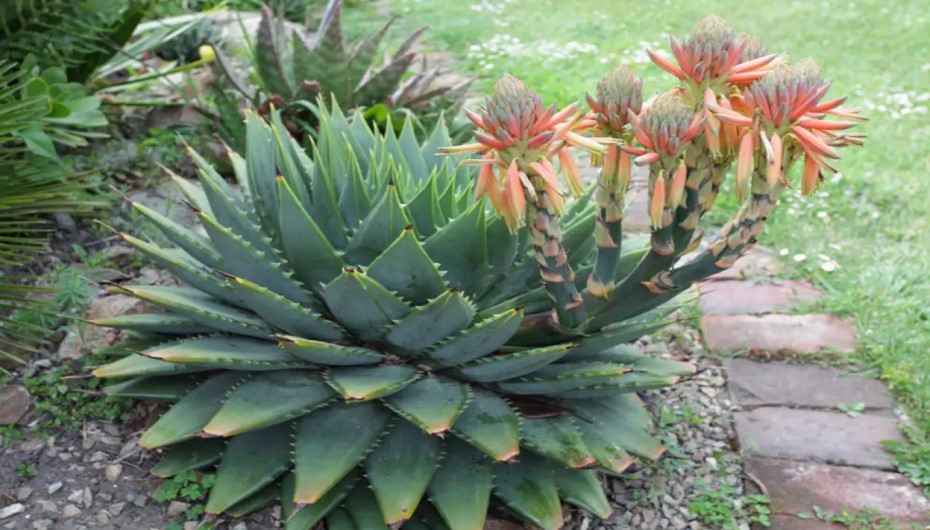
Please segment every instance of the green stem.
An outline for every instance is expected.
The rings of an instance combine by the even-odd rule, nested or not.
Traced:
[[[594,296],[606,299],[614,287],[616,273],[621,252],[622,239],[623,203],[628,183],[619,181],[620,165],[620,146],[610,145],[597,181],[596,201],[598,206],[594,235],[596,247],[595,266],[587,281],[587,291]]]
[[[536,199],[528,201],[527,208],[528,224],[540,274],[549,297],[553,302],[556,320],[556,328],[566,334],[578,334],[580,328],[587,320],[587,314],[582,297],[574,283],[574,273],[570,266],[562,240],[562,236],[559,224],[559,217],[549,198],[541,177],[530,174],[536,193]]]

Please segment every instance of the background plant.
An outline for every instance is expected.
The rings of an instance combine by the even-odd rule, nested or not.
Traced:
[[[321,94],[328,103],[331,99],[343,109],[367,108],[367,117],[383,128],[387,126],[402,126],[403,118],[397,121],[391,113],[401,108],[425,120],[424,127],[428,131],[443,113],[453,117],[461,107],[470,79],[451,86],[439,80],[440,69],[428,67],[425,57],[413,70],[418,55],[412,49],[425,28],[419,28],[400,44],[391,56],[381,50],[381,42],[394,21],[390,20],[377,31],[350,46],[345,37],[341,19],[342,0],[330,0],[313,36],[288,30],[269,5],[263,8],[261,24],[254,38],[253,74],[248,78],[260,87],[257,93],[249,88],[225,60],[220,63],[234,87],[264,114],[273,105],[285,111],[285,123],[293,132],[297,126],[312,129],[315,123],[313,103]]]
[[[90,211],[94,204],[77,199],[77,193],[85,185],[81,179],[71,175],[58,157],[56,143],[82,145],[89,134],[78,127],[101,125],[103,118],[96,109],[100,102],[84,95],[82,87],[63,83],[61,68],[53,67],[40,72],[35,68],[22,68],[12,63],[0,63],[0,86],[5,87],[0,97],[0,190],[0,264],[6,282],[0,284],[0,355],[17,361],[16,351],[33,351],[48,329],[40,323],[23,322],[10,317],[11,313],[25,309],[45,313],[40,298],[52,294],[50,290],[34,285],[34,279],[21,269],[46,249],[48,232],[42,216],[53,213]]]

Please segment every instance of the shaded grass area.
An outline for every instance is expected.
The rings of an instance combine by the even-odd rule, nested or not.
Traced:
[[[930,191],[930,58],[930,14],[923,3],[909,0],[744,1],[728,0],[651,2],[568,0],[396,0],[352,11],[351,18],[371,24],[388,13],[400,14],[403,29],[429,24],[428,45],[457,59],[462,69],[482,76],[476,87],[485,92],[500,73],[513,73],[538,90],[546,100],[564,104],[582,98],[615,63],[628,61],[644,79],[647,94],[666,90],[674,81],[648,62],[645,47],[667,49],[667,34],[685,35],[700,18],[712,13],[724,17],[735,29],[760,36],[772,51],[784,52],[794,59],[812,56],[823,65],[825,77],[835,80],[829,96],[849,95],[851,107],[860,107],[872,120],[860,128],[872,137],[865,148],[845,150],[839,173],[816,196],[805,199],[790,191],[760,239],[785,257],[792,275],[811,278],[830,294],[818,309],[848,318],[857,326],[862,344],[856,358],[889,383],[923,432],[930,432]],[[738,205],[729,185],[710,220],[721,224]]]

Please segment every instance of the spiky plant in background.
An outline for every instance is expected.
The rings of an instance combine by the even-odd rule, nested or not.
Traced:
[[[194,151],[203,190],[177,178],[208,234],[206,239],[139,204],[132,205],[179,247],[168,250],[124,233],[120,237],[187,283],[189,287],[124,286],[114,289],[157,305],[165,311],[99,321],[134,336],[121,350],[128,355],[94,371],[98,377],[120,379],[107,388],[108,393],[175,403],[140,439],[145,448],[170,448],[153,472],[162,477],[219,463],[206,511],[240,515],[281,499],[288,530],[309,529],[324,519],[328,528],[480,528],[493,507],[548,530],[562,526],[560,499],[605,518],[611,511],[598,475],[622,473],[635,458],[657,459],[663,451],[638,392],[668,386],[695,370],[690,364],[646,357],[625,344],[664,325],[673,307],[660,307],[698,280],[727,267],[752,244],[786,180],[790,164],[803,151],[820,175],[835,147],[860,141],[823,118],[824,111],[855,117],[833,102],[820,104],[824,83],[810,65],[772,70],[746,88],[724,79],[747,63],[714,56],[742,49],[743,38],[717,39],[705,32],[730,31],[715,21],[698,26],[687,45],[701,48],[714,81],[706,85],[690,76],[708,67],[691,63],[680,89],[642,104],[641,84],[623,69],[612,72],[591,99],[593,114],[544,106],[539,96],[514,77],[503,78],[480,112],[468,114],[479,129],[474,144],[451,147],[442,124],[419,146],[409,122],[400,135],[371,131],[358,113],[350,121],[336,108],[321,113],[319,136],[310,157],[291,139],[276,112],[268,123],[249,113],[245,154],[230,153],[241,197]],[[715,242],[686,265],[677,260],[696,245],[697,222],[715,198],[720,180],[736,157],[739,147],[740,170],[753,172],[752,196]],[[622,206],[629,169],[624,152],[650,168],[652,235],[648,244],[621,239]],[[604,157],[595,200],[583,192],[570,147]],[[483,155],[460,165],[455,157],[467,151]],[[720,149],[708,147],[708,135],[718,135]],[[709,114],[722,126],[705,127]]]
[[[342,0],[330,0],[313,36],[287,30],[282,18],[277,17],[271,7],[265,5],[255,41],[254,60],[255,78],[262,90],[254,104],[264,113],[272,104],[285,112],[285,124],[296,130],[288,121],[292,120],[305,127],[314,127],[315,118],[307,109],[321,94],[327,102],[334,100],[342,109],[373,108],[376,112],[367,113],[384,127],[391,123],[389,112],[398,109],[407,109],[432,126],[442,113],[452,117],[457,114],[463,102],[470,79],[452,84],[441,81],[439,68],[429,67],[424,56],[418,68],[414,68],[418,55],[412,49],[426,28],[416,29],[391,56],[382,51],[381,42],[395,19],[389,20],[382,28],[351,46],[345,39],[341,22]],[[255,99],[256,95],[246,94],[250,98]]]

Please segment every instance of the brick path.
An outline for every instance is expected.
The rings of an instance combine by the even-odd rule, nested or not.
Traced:
[[[856,347],[856,335],[851,325],[833,316],[820,314],[779,314],[820,298],[823,294],[807,282],[775,279],[782,267],[776,258],[763,250],[754,250],[731,269],[700,286],[701,325],[709,351],[727,357],[734,353],[749,354],[724,360],[732,403],[736,406],[736,429],[749,481],[761,484],[770,498],[774,514],[770,530],[838,530],[836,525],[796,518],[798,512],[811,512],[814,504],[828,511],[874,509],[900,522],[930,523],[930,502],[905,477],[895,472],[889,456],[880,445],[881,440],[901,439],[894,411],[894,400],[882,382],[847,375],[840,369],[762,360],[788,357],[803,361],[805,357],[852,353]],[[866,409],[855,419],[838,409],[839,404],[863,403]]]

